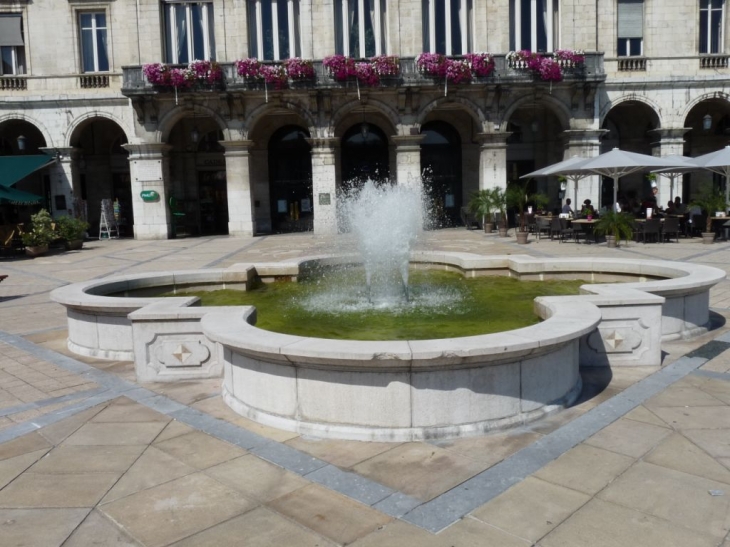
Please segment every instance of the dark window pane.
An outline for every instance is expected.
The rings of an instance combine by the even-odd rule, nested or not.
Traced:
[[[365,40],[366,48],[365,57],[371,57],[375,55],[375,40],[373,24],[374,12],[374,0],[365,0],[364,6],[365,10]]]
[[[92,72],[95,70],[94,63],[93,38],[93,31],[90,29],[85,29],[81,31],[82,53],[82,63],[84,72]]]
[[[518,48],[530,50],[532,49],[531,38],[531,0],[519,0],[521,3],[521,44],[518,44]]]
[[[544,52],[548,50],[547,37],[547,23],[545,9],[545,0],[537,0],[537,45],[536,43],[537,51]]]
[[[713,10],[714,9],[722,9],[724,0],[713,0],[711,2]]]
[[[13,66],[12,51],[12,47],[8,46],[0,47],[0,53],[2,57],[2,70],[0,73],[5,74],[13,74]]]
[[[273,60],[273,34],[272,27],[271,4],[271,0],[266,1],[262,1],[262,16],[263,38],[263,44],[264,50],[262,59]]]
[[[436,52],[439,53],[445,54],[446,50],[445,21],[445,1],[449,0],[436,0],[435,11],[436,48]]]
[[[98,71],[109,71],[109,65],[107,53],[107,33],[106,29],[97,30],[97,42],[98,64]]]
[[[288,33],[288,13],[287,2],[284,0],[279,0],[277,3],[277,9],[278,21],[279,51],[280,59],[286,59],[293,56],[290,52],[289,38]]]
[[[721,26],[722,20],[722,11],[712,11],[711,16],[711,26],[710,30],[711,34],[710,53],[718,53],[721,51],[720,46]]]
[[[452,53],[455,55],[460,55],[468,52],[461,50],[461,44],[462,40],[460,20],[461,15],[460,10],[461,4],[460,0],[450,0],[451,4],[451,37]]]
[[[80,21],[82,28],[87,28],[91,27],[92,14],[86,13],[82,13],[80,16]]]
[[[191,5],[191,20],[193,43],[193,50],[192,55],[194,59],[200,60],[205,59],[204,30],[203,29],[203,6],[195,4]]]
[[[96,26],[99,27],[106,27],[106,18],[104,13],[96,13],[98,14],[94,14],[96,21]]]
[[[699,49],[700,53],[708,53],[708,37],[707,32],[708,28],[707,24],[708,18],[708,11],[700,11],[700,38]]]

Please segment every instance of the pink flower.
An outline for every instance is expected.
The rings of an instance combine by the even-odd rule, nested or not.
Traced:
[[[275,89],[281,89],[287,87],[288,79],[286,70],[282,65],[276,64],[270,65],[262,65],[260,71],[263,78],[266,83],[274,86]]]
[[[284,61],[284,66],[289,78],[295,80],[314,79],[315,75],[313,64],[311,60],[303,60],[299,58],[291,58]]]
[[[375,69],[374,65],[372,63],[364,62],[355,63],[355,75],[361,84],[369,86],[375,86],[379,84],[379,76]]]
[[[336,81],[345,81],[350,77],[356,75],[355,70],[355,64],[353,59],[342,55],[336,55],[327,57],[322,60],[324,66]]]
[[[471,69],[468,62],[464,60],[460,60],[446,59],[444,63],[445,69],[445,76],[448,81],[456,84],[468,82],[472,79]]]
[[[255,58],[248,58],[235,61],[236,70],[239,75],[245,78],[255,79],[259,79],[263,77],[261,73],[261,63]]]
[[[490,75],[493,71],[495,67],[493,57],[487,53],[469,53],[463,56],[469,64],[473,74],[478,77],[485,77]]]
[[[445,76],[446,70],[445,62],[446,60],[445,56],[437,53],[421,53],[416,59],[416,65],[419,71],[432,76],[441,77]]]
[[[400,67],[399,58],[396,56],[392,56],[380,55],[382,56],[377,56],[370,59],[376,73],[381,76],[397,76],[400,71]]]
[[[143,72],[149,83],[153,85],[169,85],[169,76],[168,67],[160,63],[156,63],[152,64],[147,64],[143,66]]]

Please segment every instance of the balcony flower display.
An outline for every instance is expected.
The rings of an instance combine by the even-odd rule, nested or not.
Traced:
[[[446,59],[445,64],[445,76],[447,81],[455,84],[466,83],[472,79],[472,71],[469,62],[465,60],[450,59]]]
[[[472,74],[477,77],[487,77],[494,71],[495,65],[492,55],[485,53],[469,53],[464,55],[464,59],[468,62],[471,69]]]
[[[376,71],[374,64],[367,62],[357,62],[355,65],[355,76],[360,84],[368,86],[377,86],[380,81],[379,75]]]
[[[376,73],[380,76],[397,76],[400,72],[400,65],[399,58],[395,56],[382,55],[371,58],[370,61]]]
[[[305,60],[298,58],[291,58],[284,61],[283,65],[290,79],[295,80],[309,80],[314,79],[315,75],[313,63],[311,60]]]
[[[219,64],[215,61],[201,60],[194,60],[188,65],[188,69],[193,75],[195,80],[212,84],[222,80],[222,70]]]
[[[563,64],[567,64],[571,66],[579,65],[585,63],[585,55],[583,51],[577,50],[556,50],[554,55],[556,60],[562,61],[561,65]]]
[[[276,89],[284,89],[287,85],[288,77],[287,72],[284,66],[277,64],[273,64],[271,65],[262,65],[260,71],[263,78],[267,85],[272,85]]]
[[[400,64],[398,56],[388,56],[384,55],[373,57],[365,61],[357,61],[352,58],[341,55],[335,55],[323,58],[323,64],[329,73],[336,81],[343,82],[351,78],[356,78],[358,83],[367,86],[377,86],[380,82],[381,76],[397,76],[400,71]]]
[[[327,56],[323,60],[323,65],[328,71],[331,76],[337,81],[342,82],[355,75],[355,62],[352,58],[341,55]]]
[[[527,50],[508,52],[506,59],[511,68],[520,69],[526,68],[540,77],[543,81],[554,82],[560,82],[563,78],[563,68],[572,68],[583,63],[585,59],[584,55],[581,51],[563,50],[557,50],[554,55],[545,55]]]
[[[143,66],[143,72],[149,83],[160,86],[171,86],[176,88],[184,88],[189,87],[198,82],[212,84],[222,80],[222,69],[218,63],[211,61],[205,61],[195,60],[188,64],[187,68],[171,68],[170,66],[159,63],[147,64]]]
[[[436,53],[422,53],[416,57],[416,65],[418,70],[422,73],[437,77],[444,77],[446,72],[446,65],[445,67],[446,58],[444,55]]]
[[[263,77],[261,73],[261,63],[255,58],[244,59],[236,60],[235,63],[236,70],[238,75],[250,80],[260,79]]]

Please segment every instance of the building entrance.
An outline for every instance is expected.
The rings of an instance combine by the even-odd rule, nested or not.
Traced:
[[[226,170],[218,171],[198,171],[199,190],[198,194],[199,210],[199,234],[204,235],[228,235],[228,212]]]

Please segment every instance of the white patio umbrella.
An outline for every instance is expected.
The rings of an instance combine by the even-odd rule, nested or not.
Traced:
[[[674,200],[675,183],[676,179],[686,173],[692,171],[699,169],[692,164],[694,158],[681,155],[668,155],[661,158],[667,161],[675,161],[679,163],[683,162],[691,165],[688,167],[676,167],[654,170],[650,172],[666,176],[670,181],[670,199]]]
[[[690,167],[690,164],[677,160],[669,160],[665,158],[630,152],[615,148],[610,151],[589,159],[585,162],[573,167],[573,171],[606,176],[613,179],[614,183],[613,190],[613,203],[616,205],[619,181],[621,177],[643,170],[676,167]]]
[[[724,148],[692,159],[690,164],[725,176],[726,180],[725,186],[726,196],[726,202],[730,202],[730,145]]]
[[[535,178],[553,176],[562,176],[574,183],[574,206],[577,206],[577,190],[578,182],[583,179],[594,175],[585,171],[573,170],[578,168],[584,163],[590,159],[578,156],[573,156],[565,160],[545,167],[525,175],[519,178]]]

